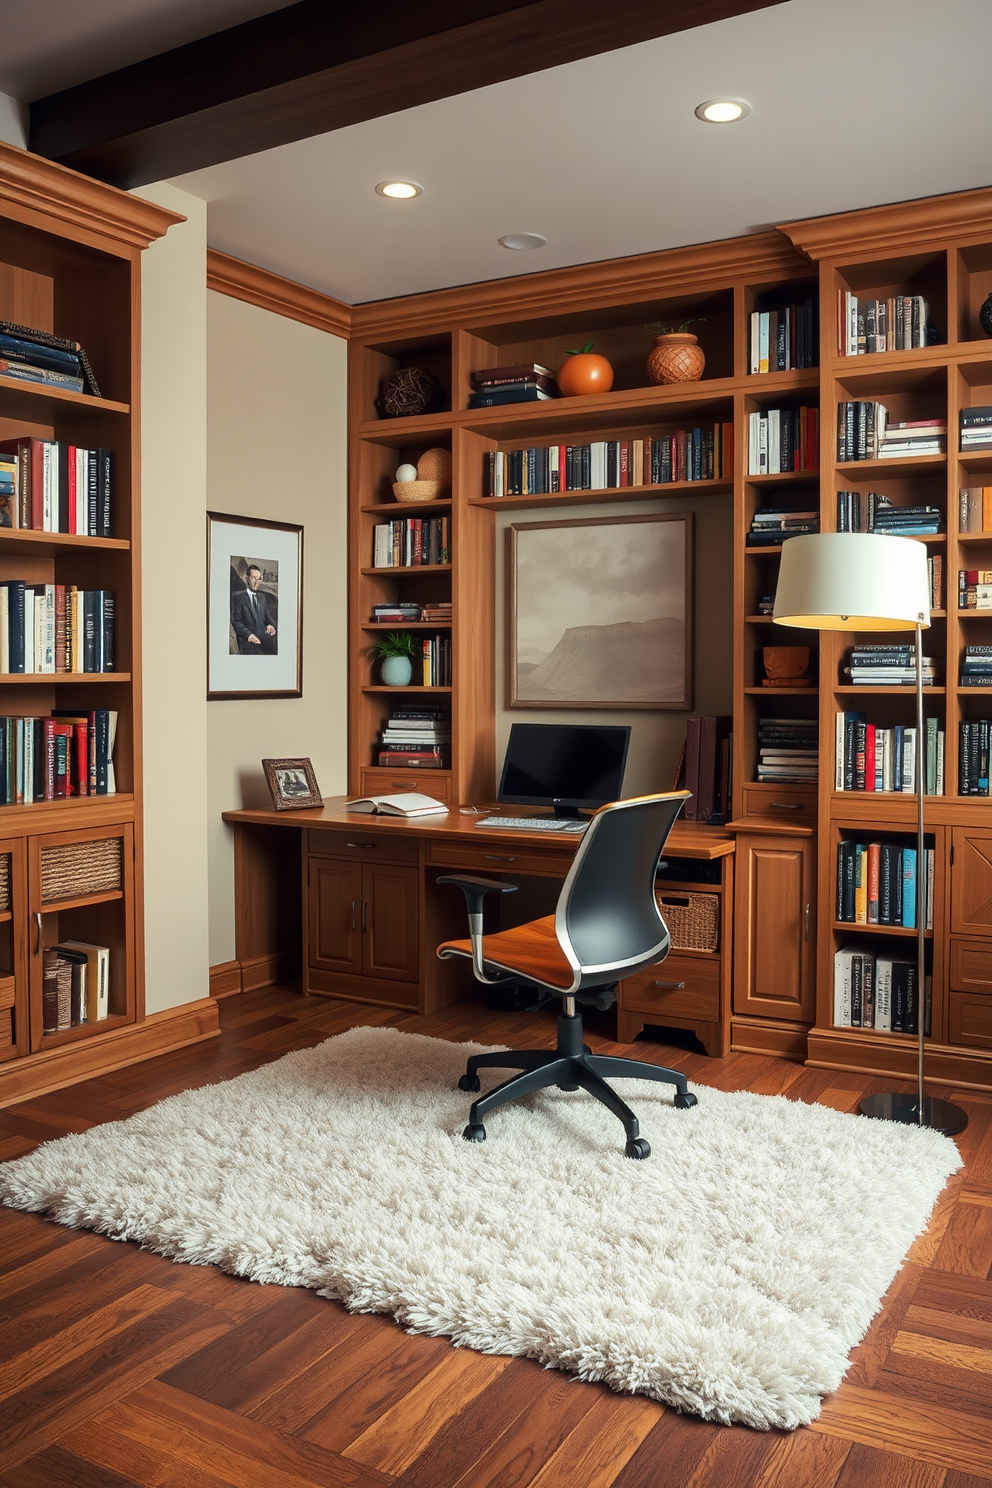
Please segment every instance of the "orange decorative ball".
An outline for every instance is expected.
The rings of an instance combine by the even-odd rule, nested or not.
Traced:
[[[604,356],[592,352],[593,343],[589,343],[580,351],[570,352],[558,370],[557,381],[561,395],[567,397],[608,392],[612,388],[614,375],[612,366]]]

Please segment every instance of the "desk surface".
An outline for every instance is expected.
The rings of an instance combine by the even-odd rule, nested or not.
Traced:
[[[328,799],[322,808],[278,812],[273,809],[224,811],[223,819],[232,824],[320,828],[346,827],[355,830],[384,831],[434,839],[459,841],[482,840],[489,844],[521,842],[561,850],[576,847],[581,839],[579,835],[484,827],[475,815],[461,814],[457,806],[452,806],[446,814],[408,819],[395,816],[347,811],[345,803],[354,797],[342,796]],[[725,829],[681,821],[676,822],[665,845],[666,854],[710,860],[720,858],[735,852],[735,837]],[[526,809],[515,806],[506,810],[507,815],[527,815]]]

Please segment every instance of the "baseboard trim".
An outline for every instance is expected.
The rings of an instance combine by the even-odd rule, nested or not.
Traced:
[[[241,965],[237,960],[232,960],[225,963],[220,963],[209,968],[209,987],[211,997],[218,999],[237,994],[243,991]]]
[[[815,1029],[810,1032],[807,1066],[912,1082],[917,1079],[917,1048],[915,1040],[896,1043],[867,1029],[854,1034],[842,1029]],[[928,1042],[926,1046],[924,1068],[926,1085],[951,1087],[960,1090],[992,1091],[992,1051],[974,1050]]]
[[[249,992],[299,977],[301,969],[301,958],[299,952],[287,952],[283,951],[240,961],[241,991]]]
[[[803,1062],[807,1061],[807,1040],[809,1025],[733,1017],[731,1023],[731,1051],[735,1053],[748,1053]]]
[[[208,997],[149,1015],[142,1021],[78,1043],[64,1046],[0,1065],[0,1108],[48,1093],[57,1089],[106,1074],[116,1069],[214,1037],[219,1034],[218,1006],[214,998]]]

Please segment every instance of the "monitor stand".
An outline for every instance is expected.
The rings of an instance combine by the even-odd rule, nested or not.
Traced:
[[[577,819],[588,814],[575,803],[559,800],[553,801],[553,815],[558,818],[567,819]]]

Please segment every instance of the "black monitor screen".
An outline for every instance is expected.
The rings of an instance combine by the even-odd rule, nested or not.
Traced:
[[[630,733],[629,726],[591,726],[528,724],[514,723],[511,728],[498,795],[500,801],[539,805],[601,806],[620,797]]]

